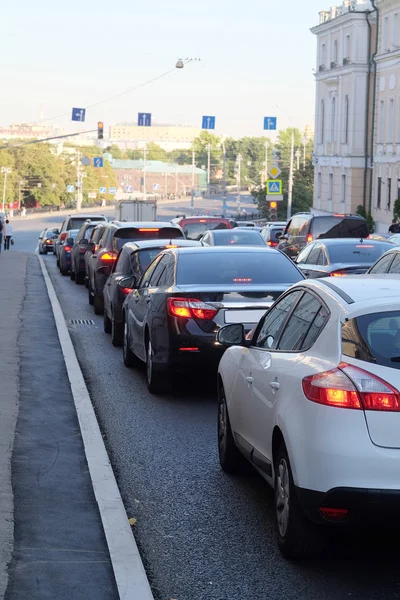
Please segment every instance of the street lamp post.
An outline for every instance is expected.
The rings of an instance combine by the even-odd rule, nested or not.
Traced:
[[[242,157],[240,153],[239,153],[237,157],[237,186],[238,190],[237,197],[237,209],[238,215],[240,215],[241,203],[241,165]]]
[[[210,175],[211,157],[211,144],[208,144],[208,157],[207,176],[207,193],[209,197],[210,195]]]
[[[222,135],[221,141],[223,152],[223,205],[223,211],[222,213],[224,218],[226,215],[226,211],[227,207],[226,202],[227,189],[226,172],[226,148],[224,138]]]
[[[292,206],[293,188],[293,177],[294,155],[294,129],[292,126],[291,142],[290,165],[289,174],[288,193],[287,216],[287,221],[289,221],[291,217]]]
[[[1,171],[4,175],[3,195],[2,204],[2,211],[4,214],[5,210],[6,193],[7,179],[7,175],[12,172],[11,168],[7,167],[3,167],[2,166]]]

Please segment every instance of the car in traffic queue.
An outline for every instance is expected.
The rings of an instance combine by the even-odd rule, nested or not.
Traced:
[[[54,243],[59,233],[58,229],[46,229],[41,232],[38,242],[38,250],[39,254],[46,254],[49,252],[54,252]]]
[[[140,279],[152,262],[161,251],[170,248],[201,246],[200,242],[182,239],[146,240],[126,243],[122,248],[112,268],[111,274],[108,278],[103,291],[104,299],[104,331],[111,334],[111,341],[114,346],[120,346],[123,342],[123,326],[122,309],[124,301],[135,285],[139,283]]]
[[[146,362],[147,384],[151,393],[161,393],[168,388],[175,373],[180,370],[206,367],[216,369],[224,349],[216,341],[216,332],[227,323],[242,323],[247,330],[251,330],[275,299],[294,283],[305,278],[293,262],[283,254],[267,247],[233,246],[228,247],[177,248],[164,250],[155,259],[124,302],[123,309],[124,337],[124,362],[126,366],[133,366],[141,361]]]
[[[71,250],[74,243],[79,230],[75,229],[67,232],[67,236],[60,247],[59,252],[59,260],[58,258],[60,272],[64,276],[69,275],[71,268]]]
[[[367,223],[365,219],[359,215],[334,214],[330,215],[317,215],[310,213],[297,213],[289,220],[281,237],[278,248],[291,258],[296,258],[301,250],[310,242],[322,239],[343,238],[354,238],[359,239],[369,237],[369,232]]]
[[[390,249],[384,254],[371,266],[367,272],[367,274],[381,275],[394,274],[400,274],[400,248],[392,245],[391,249]]]
[[[198,240],[205,246],[223,246],[236,245],[265,246],[265,243],[259,232],[253,228],[248,227],[243,229],[237,228],[229,230],[213,230],[205,232]]]
[[[278,545],[287,558],[302,558],[318,555],[325,545],[329,528],[339,534],[359,525],[370,527],[373,522],[398,523],[400,518],[400,489],[399,485],[400,455],[399,431],[400,427],[400,277],[361,275],[333,279],[325,278],[300,282],[283,295],[260,321],[251,339],[245,340],[245,329],[241,323],[228,325],[218,331],[217,340],[227,348],[218,368],[218,448],[221,467],[226,473],[236,473],[244,456],[274,489]]]
[[[274,248],[278,247],[279,243],[280,243],[280,239],[284,231],[286,226],[286,222],[270,222],[272,223],[267,223],[265,227],[261,231],[261,235],[265,241],[267,245]]]
[[[93,221],[89,219],[81,227],[76,237],[75,242],[71,250],[71,267],[70,276],[72,281],[79,285],[84,282],[86,274],[86,268],[85,259],[86,249],[95,226],[100,222],[98,221]]]
[[[393,234],[389,233],[388,234],[382,233],[373,233],[369,235],[368,239],[384,241],[389,241],[390,238],[393,237]]]
[[[400,235],[398,232],[397,234],[393,234],[388,237],[387,241],[398,246],[400,246]]]
[[[114,221],[107,224],[97,246],[97,250],[89,254],[87,277],[88,275],[88,295],[89,303],[94,305],[95,314],[102,315],[104,310],[104,303],[103,290],[114,263],[118,256],[120,250],[124,244],[131,241],[146,240],[167,239],[171,240],[178,239],[184,239],[184,235],[181,228],[177,225],[170,222],[126,222]],[[86,247],[89,252],[94,249],[90,244]]]
[[[337,238],[335,239],[325,239],[308,244],[299,254],[295,262],[307,278],[331,277],[335,277],[366,273],[379,257],[383,255],[389,249],[393,248],[393,245],[387,242],[377,240],[363,239],[358,240]]]
[[[64,220],[59,231],[59,235],[55,241],[55,252],[57,259],[57,266],[59,266],[58,263],[59,259],[60,249],[66,238],[67,234],[70,230],[79,230],[84,223],[88,220],[92,220],[101,221],[107,222],[108,220],[106,216],[99,214],[80,214],[78,215],[68,215]]]
[[[85,285],[88,289],[88,275],[89,271],[90,259],[95,252],[97,252],[99,242],[104,232],[104,230],[108,223],[103,222],[99,222],[94,228],[89,239],[89,243],[87,244],[86,249],[84,256],[85,266]]]
[[[189,239],[198,241],[202,234],[209,230],[222,229],[231,229],[232,227],[230,220],[223,217],[214,217],[205,215],[203,216],[188,216],[190,217],[183,216],[172,219],[172,222],[175,223],[181,227],[186,238]]]

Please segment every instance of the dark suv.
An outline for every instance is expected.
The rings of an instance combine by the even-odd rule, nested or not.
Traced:
[[[56,255],[58,262],[59,256],[60,246],[64,243],[68,231],[73,230],[79,230],[86,220],[104,221],[108,220],[106,216],[99,214],[79,214],[75,215],[68,215],[64,220],[60,229],[59,237],[55,241],[55,247],[54,252]]]
[[[127,222],[113,221],[106,226],[99,242],[97,250],[93,252],[88,261],[88,284],[89,304],[94,304],[94,308],[95,314],[103,315],[104,307],[104,303],[103,292],[105,284],[121,249],[125,243],[139,240],[174,239],[184,239],[184,235],[182,229],[177,225],[167,222]],[[88,251],[92,250],[91,245],[88,245]]]
[[[78,284],[84,283],[86,272],[85,258],[86,248],[88,244],[95,226],[100,222],[88,219],[81,227],[76,237],[75,242],[71,250],[71,265],[70,278]]]
[[[300,251],[304,248],[306,244],[317,239],[340,238],[367,238],[369,234],[368,226],[365,219],[358,215],[346,215],[342,214],[322,215],[314,215],[311,213],[296,213],[289,221],[280,239],[278,249],[284,252],[291,258],[296,258]]]

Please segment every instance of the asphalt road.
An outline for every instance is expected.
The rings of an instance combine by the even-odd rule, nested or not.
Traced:
[[[349,598],[379,600],[400,598],[398,534],[374,534],[367,532],[362,536],[352,536],[337,542],[328,555],[316,561],[288,562],[281,557],[276,547],[272,492],[255,472],[235,478],[223,474],[219,468],[216,446],[216,405],[213,376],[207,381],[182,380],[172,396],[152,397],[147,390],[143,371],[130,371],[123,366],[121,349],[114,349],[103,329],[102,317],[96,317],[87,302],[87,290],[59,274],[53,256],[49,255],[45,260],[61,304],[96,411],[129,517],[136,517],[135,534],[156,600],[340,600]],[[26,221],[16,233],[16,248],[34,251],[39,231],[47,225],[49,221]],[[72,325],[71,319],[90,319],[94,325]]]

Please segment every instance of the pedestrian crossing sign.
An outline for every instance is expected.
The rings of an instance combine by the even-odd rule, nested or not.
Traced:
[[[282,195],[282,180],[268,180],[267,183],[267,195],[274,195],[274,196],[278,195]]]

